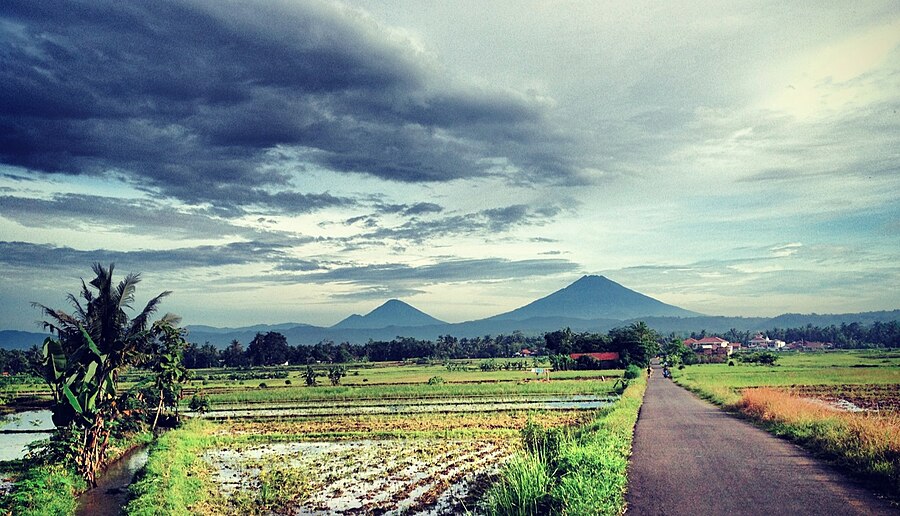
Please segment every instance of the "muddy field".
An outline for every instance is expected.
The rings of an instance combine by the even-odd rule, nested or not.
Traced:
[[[509,439],[478,440],[412,439],[383,440],[282,442],[247,446],[232,446],[206,452],[202,457],[213,467],[215,480],[234,508],[254,511],[267,508],[290,514],[458,514],[471,507],[498,468],[514,451],[514,441]],[[278,491],[286,491],[287,499],[279,499]]]
[[[786,390],[798,396],[820,400],[828,403],[833,406],[847,410],[876,411],[882,413],[900,414],[900,385],[892,384],[879,385],[875,384],[861,385],[817,385],[795,386]]]

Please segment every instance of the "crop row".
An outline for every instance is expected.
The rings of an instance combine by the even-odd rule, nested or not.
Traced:
[[[474,485],[478,476],[504,462],[514,449],[510,441],[413,439],[406,440],[335,442],[292,442],[210,450],[204,456],[216,472],[213,476],[236,511],[256,512],[277,507],[280,512],[308,512],[319,511],[330,514],[417,513],[433,510],[444,513],[449,512],[454,498],[464,497],[470,485]],[[268,483],[274,478],[299,480],[298,484],[284,490]]]

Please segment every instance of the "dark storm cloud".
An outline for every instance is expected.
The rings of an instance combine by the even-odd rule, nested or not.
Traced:
[[[395,181],[441,181],[497,173],[513,167],[528,177],[549,181],[570,181],[575,175],[544,117],[547,108],[542,102],[517,93],[457,86],[409,44],[360,14],[326,3],[151,2],[141,3],[94,1],[61,4],[13,0],[1,3],[0,48],[0,159],[3,163],[51,173],[78,174],[121,173],[138,184],[193,203],[224,203],[229,207],[270,206],[285,212],[306,211],[338,202],[333,198],[269,192],[290,189],[290,175],[311,166],[341,172],[364,173]]]
[[[360,236],[365,239],[377,238],[375,239],[391,238],[419,242],[436,237],[454,235],[463,235],[483,233],[497,233],[507,231],[517,226],[532,225],[542,225],[561,211],[560,207],[550,206],[532,208],[526,205],[511,205],[506,207],[482,210],[478,212],[427,219],[415,217],[396,227],[383,227],[371,232]]]
[[[78,194],[60,194],[48,199],[43,199],[9,196],[0,196],[0,216],[13,220],[26,227],[56,227],[79,228],[86,224],[96,224],[120,231],[141,234],[157,234],[162,230],[169,238],[218,237],[225,235],[238,235],[250,233],[248,229],[235,226],[224,220],[202,214],[181,212],[155,202],[139,199],[124,199]]]
[[[314,262],[293,259],[286,252],[286,246],[256,242],[244,242],[213,246],[203,246],[162,250],[117,251],[104,249],[92,250],[79,250],[68,247],[59,247],[46,244],[38,244],[0,241],[0,264],[11,267],[51,269],[62,269],[94,262],[108,263],[113,262],[127,268],[149,271],[165,271],[193,267],[209,267],[258,263],[282,262],[282,266],[294,266],[296,270],[315,270]]]
[[[157,200],[139,199],[127,199],[72,193],[54,195],[48,199],[20,197],[12,195],[0,196],[0,217],[5,217],[27,227],[64,228],[82,229],[86,226],[95,225],[120,232],[142,235],[156,235],[163,234],[172,239],[207,238],[220,238],[228,236],[240,236],[247,239],[299,244],[310,241],[313,237],[301,237],[282,232],[236,225],[213,210],[193,209],[181,210]],[[272,222],[262,217],[258,223]]]

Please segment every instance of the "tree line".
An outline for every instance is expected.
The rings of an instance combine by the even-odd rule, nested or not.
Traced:
[[[276,332],[258,333],[246,348],[236,339],[222,350],[209,343],[189,343],[184,351],[184,365],[191,369],[197,369],[223,366],[237,368],[259,365],[327,363],[341,363],[357,361],[399,361],[423,358],[438,360],[484,358],[508,358],[525,348],[540,354],[565,357],[572,353],[614,351],[627,353],[626,361],[642,362],[647,350],[633,349],[626,343],[636,340],[629,334],[631,330],[626,327],[613,329],[606,333],[576,332],[566,329],[546,333],[539,336],[526,336],[519,332],[506,335],[459,338],[444,334],[434,341],[400,337],[387,341],[370,341],[364,344],[336,343],[326,340],[313,345],[290,345],[282,334]],[[801,340],[833,343],[836,348],[852,349],[869,348],[900,348],[900,322],[890,321],[866,325],[855,323],[819,327],[810,325],[796,328],[774,328],[764,332],[771,338],[789,342]],[[14,350],[0,349],[0,371],[11,375],[36,374],[40,369],[42,354],[40,349],[33,347],[28,350]],[[748,343],[755,333],[732,329],[725,333],[691,332],[690,337],[718,336],[733,342]],[[664,337],[655,336],[660,347],[679,340],[675,333]],[[560,364],[568,363],[560,357]]]
[[[184,352],[184,363],[188,368],[269,366],[283,364],[342,363],[358,361],[399,361],[419,359],[439,360],[511,357],[525,349],[541,355],[567,356],[572,353],[619,352],[622,365],[634,364],[645,365],[657,353],[662,337],[641,321],[622,328],[616,328],[606,333],[574,332],[570,329],[548,332],[541,336],[526,336],[519,332],[507,335],[460,338],[445,334],[434,340],[424,340],[407,337],[397,337],[388,341],[370,341],[363,344],[320,342],[314,345],[290,345],[283,334],[276,332],[257,333],[246,348],[235,339],[221,351],[211,344],[189,344]]]
[[[806,341],[832,343],[836,348],[847,349],[888,348],[900,348],[900,322],[894,320],[886,322],[877,321],[870,325],[863,324],[856,322],[820,327],[809,324],[803,327],[789,328],[773,328],[762,332],[770,338],[784,341],[788,343],[798,341]],[[757,332],[743,331],[732,329],[723,333],[692,332],[690,336],[697,339],[709,336],[717,336],[733,342],[747,344]]]

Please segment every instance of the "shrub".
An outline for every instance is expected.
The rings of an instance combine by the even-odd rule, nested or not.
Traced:
[[[521,435],[524,449],[529,453],[541,457],[547,462],[551,464],[556,462],[560,452],[567,439],[563,429],[559,428],[545,428],[529,419],[521,431]]]
[[[623,376],[626,379],[634,379],[640,377],[643,371],[635,365],[629,365],[626,369]]]
[[[261,382],[259,385],[260,390],[261,389],[264,389],[268,387],[266,383],[265,382]]]
[[[427,382],[428,385],[436,385],[443,384],[444,382],[443,378],[439,376],[432,376],[434,377],[429,378]]]
[[[195,411],[201,414],[206,413],[210,408],[210,403],[209,399],[207,395],[201,391],[199,391],[191,397],[190,401],[188,406],[190,410]]]

